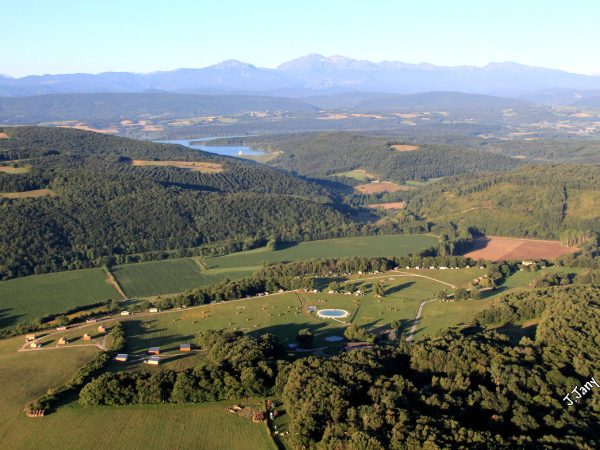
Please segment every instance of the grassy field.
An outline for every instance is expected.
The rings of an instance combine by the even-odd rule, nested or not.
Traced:
[[[31,165],[27,165],[20,167],[15,167],[7,165],[0,165],[0,172],[10,174],[24,174],[29,173],[31,169]]]
[[[181,354],[178,350],[181,343],[191,343],[199,331],[226,329],[242,331],[257,335],[273,332],[284,345],[295,343],[295,338],[299,329],[308,328],[315,334],[314,347],[328,347],[340,345],[328,342],[326,338],[333,335],[340,336],[349,322],[369,328],[376,328],[397,321],[407,326],[414,317],[420,301],[432,298],[444,285],[421,277],[387,275],[376,280],[353,280],[349,282],[353,290],[372,290],[374,282],[382,280],[387,294],[382,299],[369,295],[361,296],[305,292],[290,292],[208,305],[195,308],[141,315],[126,321],[128,340],[127,352],[140,356],[150,347],[160,346],[164,365],[176,369],[188,367],[202,357],[200,353]],[[313,313],[308,313],[308,306],[314,306],[318,309],[332,308],[343,309],[350,313],[347,319],[340,321],[319,318]]]
[[[439,302],[435,301],[427,304],[424,308],[422,317],[415,334],[415,340],[428,335],[432,335],[445,328],[461,324],[467,324],[481,311],[491,305],[496,296],[479,300],[466,300],[454,302]]]
[[[90,347],[19,353],[15,351],[23,340],[18,339],[0,341],[0,381],[4,389],[0,399],[0,424],[1,448],[14,449],[94,449],[99,448],[122,449],[130,448],[163,449],[204,448],[228,450],[236,448],[255,449],[277,449],[263,424],[254,424],[249,420],[225,412],[224,408],[232,402],[201,405],[172,405],[82,408],[74,403],[61,407],[54,413],[42,419],[29,419],[22,413],[25,404],[42,394],[50,387],[56,386],[70,377],[76,369],[94,356],[97,351]]]
[[[236,270],[202,270],[193,258],[181,258],[119,266],[112,269],[112,273],[128,297],[145,297],[179,292],[215,283],[226,278],[240,278],[251,273],[251,270],[240,269]]]
[[[17,192],[0,193],[0,197],[10,199],[36,198],[50,196],[54,196],[55,194],[54,192],[48,189],[39,189],[35,190]]]
[[[344,177],[351,178],[359,181],[366,182],[376,179],[377,177],[361,169],[357,169],[351,171],[343,172],[335,174],[335,176],[339,176]]]
[[[317,258],[363,256],[367,257],[384,256],[404,256],[410,253],[415,254],[428,247],[436,245],[438,241],[436,237],[429,235],[391,235],[389,236],[371,236],[336,239],[306,242],[275,251],[270,251],[264,248],[208,259],[207,263],[210,268],[230,268],[242,266],[247,267],[259,267],[263,261],[267,263],[285,262]]]
[[[88,269],[83,270],[31,276],[0,282],[0,327],[7,327],[52,313],[63,312],[75,307],[91,304],[111,298],[119,298],[117,292],[106,281],[106,275],[102,269]]]

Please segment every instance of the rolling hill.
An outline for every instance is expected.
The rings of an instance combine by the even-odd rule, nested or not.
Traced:
[[[600,167],[589,165],[558,164],[526,166],[507,173],[482,175],[474,179],[468,176],[450,178],[428,185],[409,195],[407,201],[408,210],[434,223],[450,221],[475,228],[484,233],[492,235],[549,239],[562,238],[565,242],[587,236],[591,233],[600,234]]]
[[[40,122],[74,120],[78,121],[115,123],[122,119],[134,120],[152,117],[171,118],[179,118],[212,115],[237,114],[254,111],[309,112],[314,112],[317,108],[299,100],[285,98],[271,97],[227,95],[198,95],[167,93],[96,93],[92,94],[71,94],[5,98],[0,97],[0,123],[11,124],[34,124]]]
[[[265,242],[274,235],[286,241],[340,236],[356,232],[356,225],[331,206],[330,191],[277,169],[172,145],[143,142],[71,129],[32,127],[2,129],[7,138],[0,139],[0,162],[4,160],[4,167],[15,165],[27,168],[21,173],[0,170],[0,193],[19,193],[25,198],[27,191],[45,189],[48,195],[36,198],[0,199],[0,278],[94,266],[131,259],[129,255],[190,248],[208,244],[227,249],[231,242]],[[210,170],[191,170],[177,167],[181,161],[205,162]],[[143,166],[133,164],[140,161],[145,162]]]
[[[507,170],[520,165],[517,160],[501,155],[440,145],[418,145],[416,151],[398,151],[393,145],[405,143],[391,137],[382,137],[352,133],[334,132],[325,133],[304,133],[219,140],[215,143],[241,142],[277,153],[276,157],[269,161],[269,164],[304,175],[322,178],[358,169],[364,170],[383,180],[401,182],[485,171]]]

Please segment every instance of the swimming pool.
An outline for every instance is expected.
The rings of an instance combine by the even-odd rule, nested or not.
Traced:
[[[332,318],[337,319],[344,318],[348,316],[349,316],[349,312],[345,310],[339,309],[325,309],[317,311],[317,316],[321,318]]]

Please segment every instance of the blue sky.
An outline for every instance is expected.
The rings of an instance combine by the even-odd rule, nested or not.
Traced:
[[[412,63],[427,62],[442,65],[484,65],[489,62],[510,61],[583,73],[600,73],[600,58],[597,46],[600,42],[600,2],[596,0],[500,0],[345,0],[298,0],[294,1],[276,0],[164,0],[0,0],[0,73],[16,76],[29,74],[116,71],[146,72],[184,67],[202,67],[228,59],[237,59],[264,67],[274,67],[287,60],[310,53],[338,54],[359,59],[379,60],[397,60]]]

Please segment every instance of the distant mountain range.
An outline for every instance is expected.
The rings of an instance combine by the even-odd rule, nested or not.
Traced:
[[[576,74],[558,70],[527,66],[510,62],[492,63],[482,67],[468,66],[456,66],[452,67],[385,61],[378,63],[339,56],[325,57],[314,53],[282,64],[276,69],[259,68],[253,65],[234,60],[225,61],[208,67],[196,69],[181,69],[143,74],[124,72],[108,72],[97,74],[75,74],[37,75],[15,78],[0,75],[0,96],[26,96],[46,94],[115,92],[113,93],[166,92],[206,94],[253,94],[298,97],[355,92],[374,92],[404,94],[434,91],[450,91],[500,96],[519,97],[539,103],[571,104],[585,98],[597,96],[600,89],[600,76]]]

